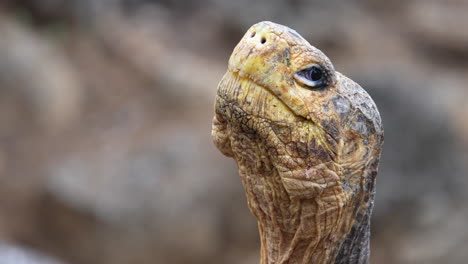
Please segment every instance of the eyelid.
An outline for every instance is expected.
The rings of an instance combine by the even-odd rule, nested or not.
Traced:
[[[325,70],[325,68],[319,64],[317,63],[312,63],[308,64],[306,66],[302,67],[303,68],[299,70],[296,72],[300,72],[315,66],[316,67],[318,67],[324,70]]]

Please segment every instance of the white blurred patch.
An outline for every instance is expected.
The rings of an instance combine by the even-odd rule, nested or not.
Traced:
[[[0,263],[3,264],[66,264],[58,260],[45,255],[39,252],[34,250],[7,244],[0,243]]]

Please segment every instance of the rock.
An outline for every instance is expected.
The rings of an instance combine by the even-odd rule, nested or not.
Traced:
[[[406,30],[412,38],[416,39],[418,45],[426,49],[426,53],[434,55],[434,51],[439,58],[447,62],[451,61],[445,57],[450,56],[452,61],[457,62],[457,57],[463,56],[466,58],[468,54],[466,47],[468,44],[468,31],[464,29],[468,23],[468,19],[466,15],[466,10],[468,6],[467,2],[452,0],[443,2],[435,1],[412,1],[405,13],[406,25],[410,26]],[[458,63],[467,64],[462,61],[458,61]]]
[[[51,129],[57,129],[62,128],[72,121],[79,114],[81,97],[79,80],[73,68],[67,60],[63,51],[55,47],[53,42],[33,32],[21,24],[2,18],[0,24],[0,33],[2,37],[0,41],[0,75],[1,95],[7,106],[12,100],[30,107],[30,113],[42,128]],[[14,117],[23,114],[26,109],[17,109],[18,113],[13,114],[13,120],[3,121],[9,123],[15,123]],[[2,115],[2,119],[9,119],[9,116]]]

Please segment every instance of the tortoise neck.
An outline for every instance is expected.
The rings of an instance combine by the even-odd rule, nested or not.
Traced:
[[[263,197],[255,196],[250,196],[250,208],[258,220],[258,225],[261,242],[261,264],[301,263],[328,264],[364,264],[369,263],[370,247],[370,219],[373,207],[375,177],[371,176],[367,178],[362,189],[356,193],[355,199],[349,199],[347,203],[341,203],[346,198],[335,195],[329,196],[325,195],[310,199],[305,199],[296,197],[281,197],[286,191],[268,195]],[[332,187],[330,193],[338,193]],[[329,207],[335,202],[336,207]]]
[[[283,166],[273,166],[274,161],[252,158],[252,159],[238,159],[239,174],[243,184],[250,210],[257,219],[261,243],[261,264],[307,263],[322,264],[363,264],[368,263],[369,253],[370,219],[373,205],[376,169],[364,171],[360,182],[344,182],[337,173],[338,169],[333,167],[331,163],[327,166],[320,164],[300,170],[280,170]],[[255,151],[246,152],[242,154],[254,156]],[[254,140],[246,137],[242,141]]]
[[[289,236],[285,235],[281,235],[279,231],[265,230],[266,228],[259,224],[259,228],[261,241],[261,264],[269,264],[276,263],[274,264],[287,263],[331,263],[327,260],[331,259],[336,252],[332,252],[332,249],[338,246],[336,242],[330,240],[314,241],[314,239],[306,238],[300,238],[300,235],[294,235]]]
[[[345,234],[344,239],[339,239],[331,233],[328,237],[306,238],[300,236],[300,230],[294,234],[288,235],[273,227],[266,226],[261,223],[258,224],[261,242],[261,264],[271,264],[292,263],[343,264],[364,264],[369,262],[369,255],[370,251],[369,247],[370,237],[370,214],[371,208],[368,209],[369,213],[365,215],[361,221],[356,223],[351,229],[349,233]]]

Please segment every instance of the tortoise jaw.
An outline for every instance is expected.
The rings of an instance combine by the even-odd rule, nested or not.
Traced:
[[[242,110],[246,114],[254,117],[271,121],[289,123],[304,119],[303,117],[299,116],[277,96],[267,88],[256,83],[250,78],[240,76],[239,73],[234,73],[230,71],[227,71],[222,80],[218,88],[218,96],[226,101]]]

